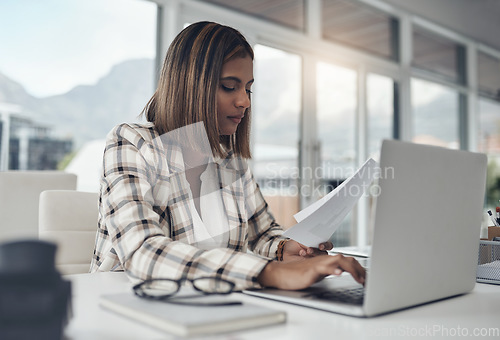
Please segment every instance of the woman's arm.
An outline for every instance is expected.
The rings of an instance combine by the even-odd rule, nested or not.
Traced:
[[[263,196],[250,170],[247,171],[244,177],[245,185],[247,214],[251,217],[248,219],[249,241],[249,246],[251,250],[263,256],[274,258],[276,257],[276,250],[280,241],[284,239],[282,235],[283,229],[275,220],[269,209],[268,205]],[[329,241],[318,245],[318,248],[313,248],[302,245],[293,240],[289,240],[285,245],[283,256],[283,261],[293,261],[301,258],[327,254],[327,250],[332,249],[332,245]]]
[[[363,284],[365,280],[365,269],[353,258],[340,255],[328,256],[326,251],[333,248],[329,241],[318,245],[319,249],[304,246],[292,240],[285,243],[283,254],[283,262],[274,261],[267,264],[259,275],[258,282],[263,286],[294,290],[303,289],[307,287],[329,275],[338,275],[345,271],[350,273],[355,280]],[[260,190],[251,173],[247,171],[245,184],[247,196],[247,210],[250,216],[249,221],[249,243],[250,249],[264,256],[275,258],[275,253],[279,243],[282,239],[283,230],[275,221],[269,210]]]
[[[276,258],[276,250],[280,241],[284,239],[282,235],[283,231],[282,227],[276,222],[274,217],[271,213],[267,204],[249,168],[243,177],[245,189],[245,203],[248,217],[248,226],[249,248],[254,252],[266,257],[272,258]]]
[[[158,194],[155,187],[158,182],[163,180],[161,190],[170,191],[168,176],[158,170],[159,157],[166,157],[165,153],[159,156],[150,141],[145,140],[135,128],[129,125],[121,125],[111,133],[107,143],[104,159],[104,174],[101,190],[101,222],[112,248],[127,274],[134,278],[143,280],[154,277],[178,278],[182,277],[193,278],[201,276],[218,276],[233,282],[238,289],[260,286],[256,278],[269,261],[255,255],[222,248],[204,251],[183,242],[175,241],[171,238],[172,228],[165,216],[160,216],[155,198]],[[180,226],[174,233],[191,232],[185,230]],[[172,193],[163,191],[161,196],[168,198]]]

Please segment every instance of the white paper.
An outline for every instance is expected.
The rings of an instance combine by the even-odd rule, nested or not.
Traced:
[[[341,183],[337,188],[321,199],[294,215],[298,223],[289,229],[285,231],[283,235],[292,239],[308,247],[318,247],[319,244],[330,240],[333,234],[338,228],[343,220],[359,199],[364,193],[364,191],[379,174],[380,169],[377,162],[370,158],[350,177]]]

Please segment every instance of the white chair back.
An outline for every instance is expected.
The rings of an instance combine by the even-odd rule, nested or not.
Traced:
[[[7,171],[5,172],[0,172],[0,242],[13,240],[15,239],[38,238],[38,222],[39,196],[42,191],[51,189],[66,190],[76,190],[77,175],[60,171]]]
[[[41,239],[57,243],[56,264],[57,269],[63,274],[68,274],[85,273],[89,272],[90,264],[96,236],[98,213],[98,194],[78,191],[50,190],[42,192],[40,196],[40,214],[39,235]]]

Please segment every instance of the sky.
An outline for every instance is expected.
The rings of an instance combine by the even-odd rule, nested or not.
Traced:
[[[0,0],[0,72],[19,83],[31,94],[37,97],[43,97],[65,93],[78,85],[92,85],[109,72],[112,66],[125,60],[137,58],[155,58],[156,6],[153,2],[139,0]],[[418,99],[420,105],[430,102],[441,93],[442,89],[437,87],[417,86],[419,94]],[[351,73],[338,68],[334,79],[338,82],[350,83]],[[259,54],[261,58],[280,57],[280,53],[272,49],[265,49]],[[336,106],[350,106],[349,100],[336,99]]]
[[[133,0],[0,0],[0,72],[23,85],[28,92],[38,98],[67,92],[75,86],[82,84],[93,84],[100,78],[109,72],[112,66],[124,60],[138,58],[155,58],[156,4],[147,1]]]

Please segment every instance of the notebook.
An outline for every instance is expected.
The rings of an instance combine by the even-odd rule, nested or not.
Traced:
[[[368,317],[402,309],[466,293],[473,289],[476,279],[477,257],[486,179],[487,156],[483,154],[387,140],[382,145],[380,165],[381,177],[378,182],[380,193],[376,200],[372,221],[374,233],[371,252],[370,265],[364,289],[349,274],[338,277],[330,276],[303,291],[284,291],[275,289],[249,290],[246,294],[277,300],[353,316]],[[351,301],[338,294],[351,292],[363,295]]]
[[[282,323],[286,322],[286,312],[272,309],[244,302],[242,305],[220,306],[189,306],[144,299],[136,296],[132,293],[102,295],[99,302],[102,307],[142,323],[179,336],[187,336],[208,335],[235,331]],[[210,300],[212,296],[203,297],[204,302]]]

